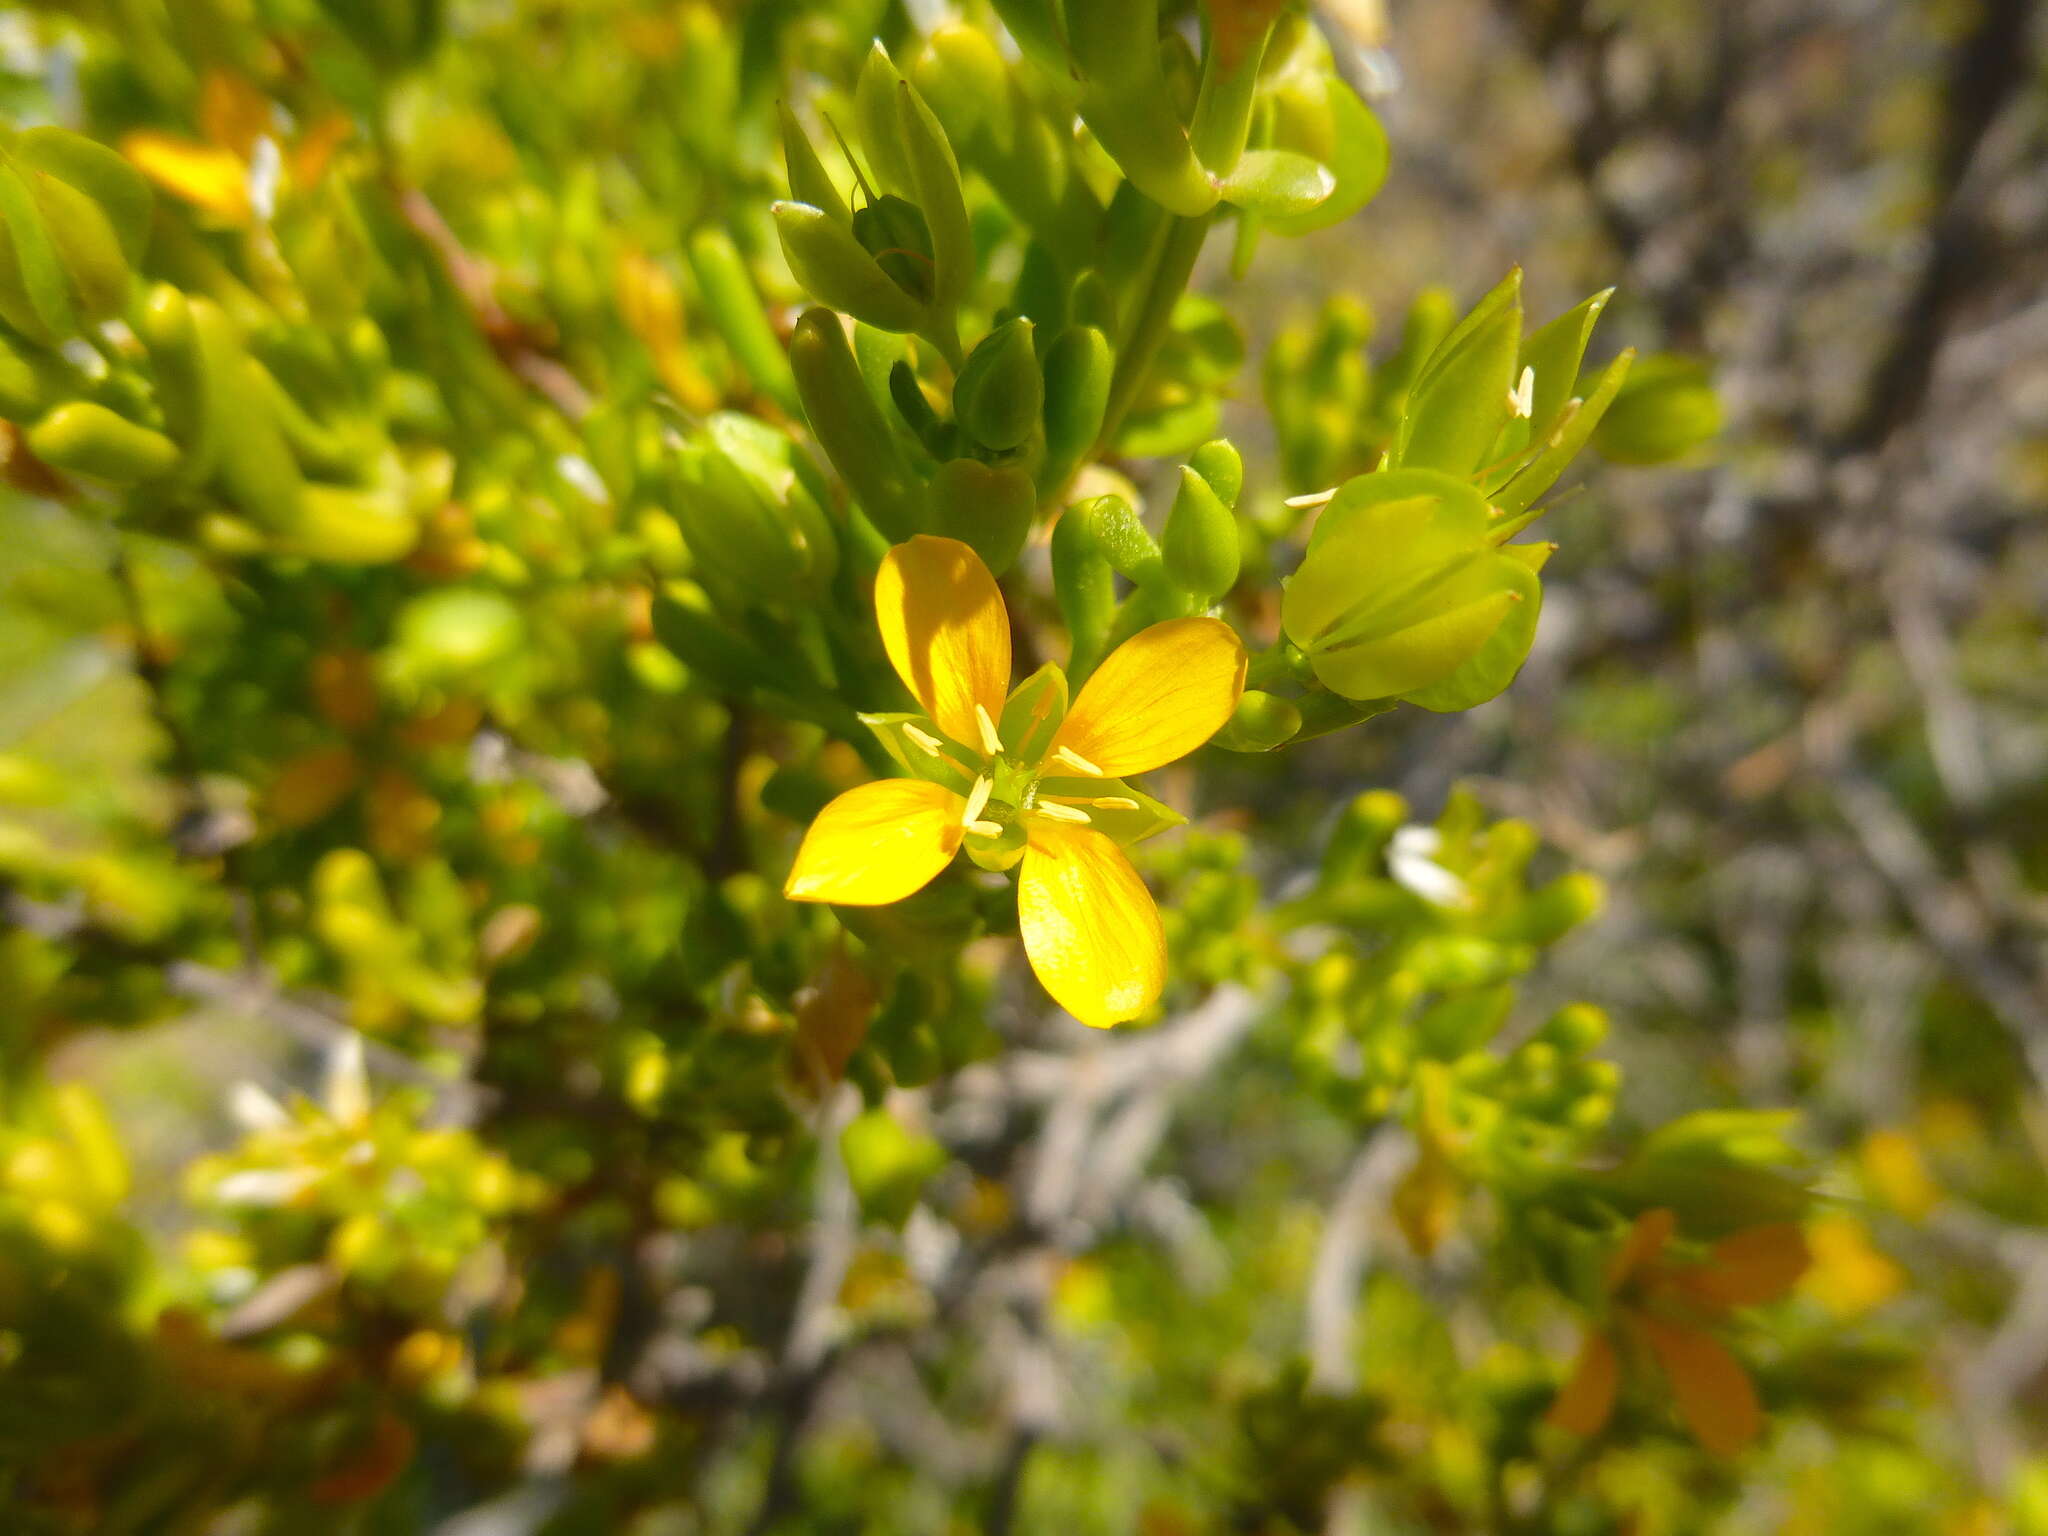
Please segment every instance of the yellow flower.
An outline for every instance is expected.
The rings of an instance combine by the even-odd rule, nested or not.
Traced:
[[[216,68],[203,81],[198,115],[202,138],[195,140],[154,129],[137,129],[124,136],[120,148],[133,165],[165,189],[230,225],[248,225],[256,211],[251,195],[252,176],[258,164],[259,146],[273,135],[271,100],[244,77]],[[318,184],[334,152],[352,130],[347,115],[333,111],[299,134],[288,154],[280,155],[277,168],[294,188],[307,188]]]
[[[986,869],[1017,867],[1019,925],[1027,955],[1043,986],[1060,1005],[1091,1027],[1107,1027],[1136,1018],[1156,1001],[1165,983],[1165,943],[1156,904],[1119,845],[1164,823],[1156,818],[1131,826],[1143,800],[1118,780],[1177,760],[1201,746],[1230,718],[1242,690],[1247,658],[1231,627],[1207,616],[1169,620],[1136,634],[1105,659],[1069,707],[1065,677],[1050,665],[1011,692],[1011,636],[1004,602],[991,573],[966,543],[921,535],[888,552],[874,586],[877,618],[887,655],[934,729],[903,721],[895,729],[904,766],[918,777],[873,782],[843,793],[823,809],[804,838],[784,890],[791,899],[858,905],[894,903],[924,887],[962,850]]]
[[[1657,1363],[1670,1385],[1681,1418],[1701,1445],[1718,1455],[1733,1456],[1745,1448],[1762,1428],[1762,1415],[1753,1384],[1740,1363],[1708,1330],[1731,1310],[1781,1299],[1798,1281],[1810,1261],[1805,1239],[1797,1224],[1771,1224],[1742,1230],[1714,1245],[1699,1263],[1678,1263],[1663,1257],[1677,1226],[1672,1211],[1655,1208],[1640,1215],[1607,1268],[1610,1326],[1589,1328],[1571,1376],[1548,1412],[1549,1423],[1587,1437],[1603,1428],[1612,1412],[1621,1378],[1621,1347],[1630,1343]]]
[[[1875,1247],[1862,1223],[1847,1215],[1818,1216],[1808,1225],[1808,1240],[1813,1256],[1813,1268],[1803,1279],[1802,1288],[1840,1319],[1851,1319],[1884,1303],[1904,1288],[1908,1278],[1900,1266]]]

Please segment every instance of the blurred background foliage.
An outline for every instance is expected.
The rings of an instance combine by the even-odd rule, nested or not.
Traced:
[[[803,824],[887,760],[851,712],[891,703],[853,574],[895,530],[783,357],[806,297],[853,309],[786,261],[787,103],[843,193],[875,150],[871,43],[921,85],[967,173],[970,330],[924,329],[946,270],[937,221],[898,199],[876,249],[919,343],[853,332],[873,410],[928,411],[922,481],[970,434],[990,485],[1016,445],[947,356],[1006,316],[1115,314],[1062,239],[1177,185],[1134,166],[1110,104],[1035,162],[1003,135],[1074,118],[1073,84],[993,51],[1003,88],[964,92],[995,11],[898,0],[79,0],[0,14],[1,216],[0,410],[8,429],[0,553],[0,1513],[24,1533],[1314,1532],[2048,1532],[2048,941],[2048,545],[2048,161],[2040,19],[2026,0],[1457,0],[1167,7],[1166,79],[1178,91],[1218,26],[1291,27],[1256,132],[1315,157],[1370,205],[1318,231],[1278,172],[1219,225],[1097,444],[1033,441],[1012,603],[1023,647],[1114,634],[1030,516],[1083,495],[1132,622],[1216,603],[1252,641],[1269,714],[1240,712],[1223,745],[1158,776],[1190,822],[1139,848],[1173,956],[1162,1019],[1104,1037],[1050,1010],[1020,965],[1003,883],[950,876],[912,903],[837,916],[778,894]],[[1278,597],[1322,492],[1412,450],[1430,354],[1518,266],[1514,303],[1545,320],[1612,286],[1579,391],[1620,363],[1584,464],[1543,522],[1542,623],[1514,688],[1477,708],[1341,699],[1290,662]],[[1184,497],[1238,546],[1176,538]],[[1166,538],[1118,545],[1120,504]],[[1018,166],[1070,166],[1062,201]],[[232,383],[181,395],[181,365]]]

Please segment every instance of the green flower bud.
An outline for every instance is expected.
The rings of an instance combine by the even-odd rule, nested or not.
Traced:
[[[1513,399],[1521,340],[1520,272],[1517,268],[1448,334],[1424,366],[1409,396],[1392,452],[1392,463],[1399,467],[1440,470],[1462,478],[1477,469],[1515,407]]]
[[[994,329],[974,348],[956,381],[952,397],[957,421],[979,445],[1001,452],[1020,447],[1039,423],[1045,400],[1045,383],[1033,345],[1033,324],[1019,317]]]
[[[777,202],[771,209],[784,254],[796,279],[819,302],[888,332],[916,331],[926,316],[922,297],[904,289],[855,234],[851,219],[843,226],[820,208],[801,203]],[[869,210],[868,234],[893,258],[906,249],[894,243],[899,231],[889,222],[892,215]]]
[[[1055,254],[1068,272],[1088,264],[1101,216],[1101,205],[1074,163],[1073,147],[1013,77],[999,50],[981,28],[957,23],[935,29],[914,70],[916,81],[962,158],[986,180],[1012,214]],[[1043,323],[1049,317],[1028,311]]]
[[[1015,561],[1026,541],[1036,509],[1035,489],[1029,475],[1015,465],[992,466],[964,457],[943,464],[930,482],[929,493],[939,532],[970,545],[994,574],[1002,575]]]
[[[836,570],[837,544],[829,523],[799,472],[794,443],[785,434],[751,416],[722,411],[707,419],[704,430],[676,455],[674,511],[702,580],[733,612],[751,605],[774,606],[820,592]]]
[[[27,179],[44,226],[63,263],[77,313],[86,323],[96,323],[117,315],[125,308],[132,272],[114,228],[97,203],[85,193],[48,174],[34,173]]]
[[[140,262],[148,241],[154,197],[148,181],[124,156],[84,136],[51,126],[40,126],[23,131],[10,147],[17,164],[45,173],[79,191],[97,205],[115,235],[125,263],[131,267]]]
[[[93,402],[75,401],[58,407],[27,432],[27,444],[36,457],[58,470],[114,484],[126,485],[162,478],[175,470],[181,458],[176,444],[162,434],[136,424]]]
[[[902,452],[895,434],[870,396],[837,316],[816,308],[799,318],[790,343],[791,365],[812,433],[875,527],[891,542],[900,542],[927,530],[928,516],[923,488]]]
[[[1235,516],[1207,479],[1190,467],[1181,470],[1181,485],[1163,531],[1161,548],[1164,571],[1168,581],[1206,604],[1227,592],[1237,579],[1241,560],[1240,538]]]
[[[1139,191],[1174,214],[1195,218],[1216,207],[1220,192],[1197,158],[1171,100],[1163,61],[1157,0],[1122,0],[1118,3],[1075,5],[1066,9],[1068,47],[1083,82],[1078,110],[1104,150]]]
[[[953,138],[976,132],[994,118],[1008,119],[1009,74],[1000,49],[983,29],[963,23],[950,23],[934,29],[913,70],[919,88]]]
[[[1260,752],[1272,750],[1292,739],[1302,724],[1301,710],[1293,703],[1281,696],[1251,689],[1242,695],[1231,718],[1214,739],[1217,745],[1231,751]]]
[[[907,164],[908,183],[929,232],[934,268],[934,306],[944,316],[947,335],[952,331],[952,311],[963,301],[979,267],[958,163],[942,126],[914,87],[899,78],[895,86],[898,122]]]
[[[1535,574],[1524,561],[1501,554],[1490,542],[1488,505],[1468,484],[1431,471],[1402,470],[1358,477],[1346,483],[1321,515],[1304,562],[1283,592],[1282,618],[1288,637],[1306,653],[1318,679],[1331,691],[1358,700],[1407,695],[1449,678],[1480,652],[1518,604],[1533,603],[1541,596]]]
[[[1237,449],[1226,439],[1216,439],[1197,448],[1189,460],[1189,466],[1206,481],[1225,506],[1234,509],[1241,493],[1243,478],[1243,460]]]
[[[0,318],[31,340],[48,346],[77,334],[78,327],[63,257],[45,224],[28,180],[13,165],[0,163]]]
[[[1710,366],[1702,359],[1660,353],[1639,360],[1598,425],[1593,437],[1595,449],[1614,463],[1649,466],[1683,458],[1718,435],[1722,425],[1721,405],[1712,385]]]
[[[1328,196],[1308,210],[1290,214],[1265,214],[1260,222],[1280,235],[1299,236],[1336,224],[1356,213],[1378,193],[1388,173],[1390,150],[1387,136],[1376,115],[1345,82],[1328,70],[1290,71],[1275,92],[1273,148],[1298,152],[1326,167],[1334,183]]]
[[[908,154],[898,110],[897,90],[905,81],[879,40],[873,41],[856,81],[854,106],[861,144],[871,169],[885,191],[914,197]]]
[[[1058,495],[1093,448],[1103,426],[1115,363],[1105,333],[1091,325],[1074,325],[1061,332],[1046,353],[1043,372],[1045,454],[1038,480],[1046,496]]]

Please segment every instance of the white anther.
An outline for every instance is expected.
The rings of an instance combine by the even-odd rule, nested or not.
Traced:
[[[962,825],[970,828],[977,822],[991,795],[993,786],[992,781],[988,776],[977,777],[966,802],[962,818]]]
[[[998,838],[1002,835],[1004,828],[998,823],[986,820],[976,820],[966,824],[966,831],[983,837]]]
[[[1308,509],[1324,505],[1334,498],[1338,489],[1334,487],[1326,490],[1285,498],[1284,505],[1292,509]]]
[[[943,756],[942,742],[937,737],[912,724],[905,723],[902,727],[903,734],[928,754],[934,756]]]
[[[1091,799],[1088,803],[1096,809],[1118,811],[1135,811],[1140,809],[1139,802],[1131,798],[1119,796],[1108,796]]]
[[[1090,776],[1105,777],[1104,771],[1068,747],[1062,745],[1052,754],[1054,759]]]
[[[991,756],[1000,756],[1003,751],[1003,745],[995,723],[984,705],[977,703],[975,707],[975,714],[984,751]]]
[[[1533,366],[1525,366],[1514,389],[1509,393],[1508,402],[1512,415],[1518,418],[1530,418],[1533,414],[1533,396],[1535,376]]]
[[[1038,814],[1048,819],[1059,822],[1084,825],[1090,824],[1091,819],[1086,812],[1076,807],[1049,801],[1040,801],[1035,808]]]

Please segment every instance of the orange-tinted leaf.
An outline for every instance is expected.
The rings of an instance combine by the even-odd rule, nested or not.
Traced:
[[[1701,1446],[1718,1455],[1734,1457],[1749,1445],[1762,1429],[1762,1412],[1748,1374],[1730,1352],[1706,1331],[1642,1314],[1630,1314],[1631,1324],[1665,1371],[1681,1418]]]
[[[1618,1393],[1620,1364],[1612,1344],[1603,1333],[1588,1329],[1572,1373],[1545,1416],[1548,1423],[1584,1438],[1598,1433],[1608,1421]]]
[[[1774,1301],[1789,1293],[1810,1265],[1811,1257],[1803,1230],[1795,1223],[1775,1223],[1741,1230],[1713,1246],[1709,1259],[1692,1278],[1692,1288],[1705,1299],[1724,1307],[1756,1306]]]

